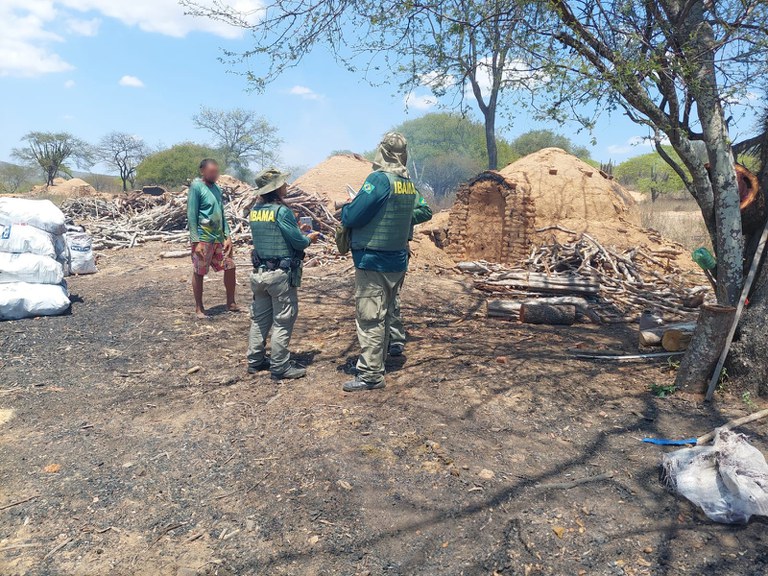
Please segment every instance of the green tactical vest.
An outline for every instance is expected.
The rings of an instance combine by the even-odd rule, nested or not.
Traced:
[[[353,250],[397,251],[407,249],[411,228],[413,213],[418,196],[417,190],[411,180],[400,177],[390,173],[386,173],[390,183],[390,194],[385,206],[367,225],[352,230],[351,246]]]
[[[251,211],[249,217],[253,245],[260,259],[264,260],[275,258],[292,258],[296,256],[295,252],[285,239],[277,221],[278,214],[281,209],[288,209],[283,206],[275,204],[256,204]]]

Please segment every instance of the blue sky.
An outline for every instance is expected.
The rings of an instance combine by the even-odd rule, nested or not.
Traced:
[[[341,68],[321,49],[269,86],[264,94],[249,92],[246,81],[217,60],[221,48],[237,51],[249,48],[248,37],[239,37],[237,29],[184,15],[176,0],[0,0],[0,86],[3,96],[0,160],[10,159],[11,149],[28,130],[67,131],[92,143],[114,129],[139,136],[152,145],[168,145],[187,140],[205,142],[208,135],[192,127],[191,117],[202,105],[219,108],[242,107],[256,110],[278,127],[284,143],[281,153],[285,166],[312,166],[336,149],[372,150],[383,132],[404,121],[435,110],[426,90],[412,97],[406,110],[403,95],[381,87],[372,89],[362,78]],[[592,154],[598,160],[619,160],[649,150],[645,145],[632,146],[646,132],[622,116],[602,117],[594,133],[597,143]],[[535,123],[523,113],[510,127],[506,119],[499,119],[503,136],[511,137],[535,128],[551,128],[571,137],[576,143],[588,145],[591,137],[586,133],[576,133],[576,125],[558,126]],[[257,0],[232,1],[246,11],[257,7]]]

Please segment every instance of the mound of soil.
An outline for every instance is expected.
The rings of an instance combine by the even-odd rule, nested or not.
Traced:
[[[32,189],[31,195],[38,195],[42,194],[66,197],[82,197],[99,196],[98,191],[86,181],[79,178],[66,179],[62,178],[55,178],[52,186],[37,186]]]
[[[293,185],[307,192],[316,194],[328,200],[329,207],[333,209],[334,202],[344,202],[349,199],[347,185],[358,191],[372,170],[370,161],[358,155],[337,155],[329,158],[311,169],[295,181]]]
[[[624,221],[639,223],[639,215],[634,209],[636,203],[630,193],[613,180],[603,177],[597,169],[576,157],[559,148],[546,148],[520,159],[501,170],[500,174],[510,181],[528,186],[535,206],[537,228],[557,224],[587,231],[592,223]]]

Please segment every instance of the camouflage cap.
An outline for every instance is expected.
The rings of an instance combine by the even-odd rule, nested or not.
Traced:
[[[260,195],[264,195],[279,189],[285,184],[290,176],[288,173],[284,173],[273,167],[264,170],[258,173],[255,178],[255,183],[257,187],[257,193]]]
[[[407,163],[407,140],[401,133],[395,132],[390,132],[385,134],[377,149],[373,164],[373,169],[394,173],[403,177],[408,178]]]

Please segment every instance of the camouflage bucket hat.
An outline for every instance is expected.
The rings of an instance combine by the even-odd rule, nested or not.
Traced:
[[[407,140],[402,134],[395,132],[390,132],[385,134],[376,152],[373,164],[374,169],[393,173],[406,178],[409,177],[407,169]]]
[[[255,182],[257,189],[257,193],[260,195],[264,195],[279,189],[285,184],[290,176],[290,174],[282,172],[275,168],[269,168],[258,173],[255,178]]]

